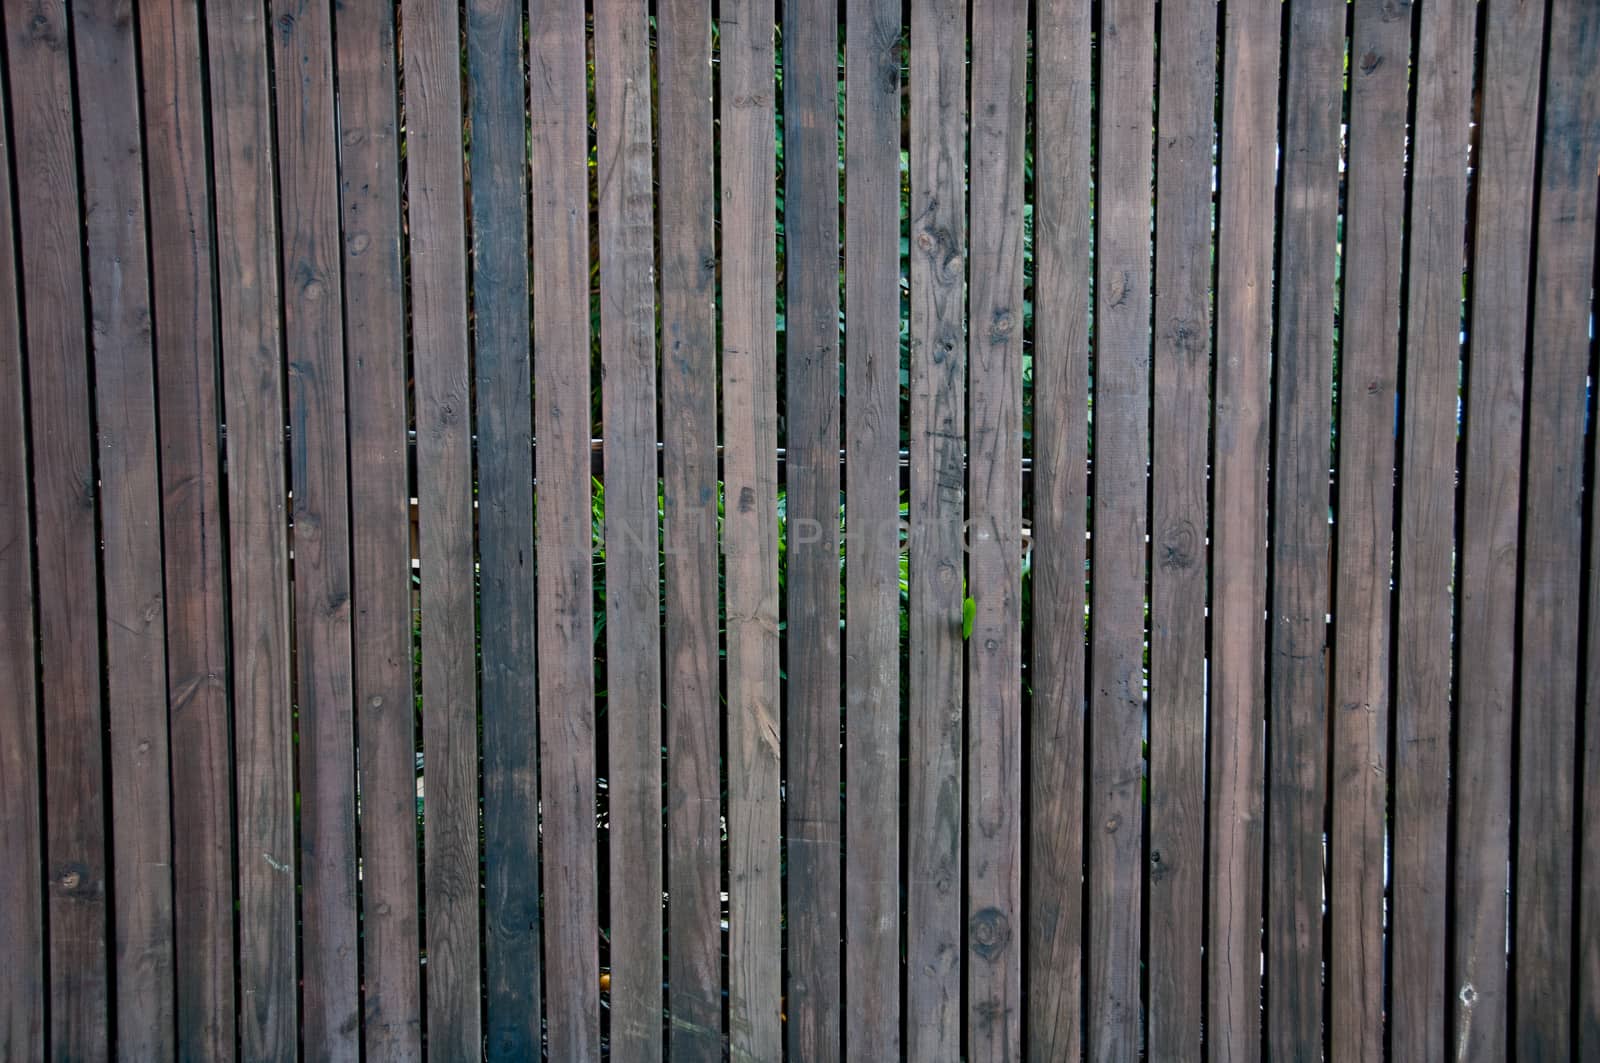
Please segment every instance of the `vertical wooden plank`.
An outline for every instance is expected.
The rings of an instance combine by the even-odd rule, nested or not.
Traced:
[[[0,973],[0,1057],[44,1058],[45,1011],[44,954],[45,909],[41,886],[42,853],[32,525],[29,503],[27,436],[18,277],[14,255],[17,232],[13,212],[9,124],[0,119],[0,388],[7,395],[0,409],[0,490],[12,502],[0,510],[0,689],[8,692],[0,704],[0,769],[8,782],[0,791],[0,888],[11,901],[0,913],[0,938],[8,942],[11,959]],[[5,77],[0,77],[0,118],[7,112]]]
[[[484,781],[488,1046],[493,1059],[525,1059],[539,1054],[541,1039],[537,752],[538,748],[533,478],[525,120],[522,6],[500,0],[474,0],[465,7],[471,142],[472,275],[477,448]]]
[[[290,473],[293,486],[294,618],[297,689],[300,818],[303,1038],[329,1059],[357,1059],[360,1039],[356,875],[350,541],[337,159],[335,136],[331,14],[325,0],[275,0],[272,5],[284,314],[290,426]]]
[[[1439,1004],[1445,995],[1448,873],[1448,817],[1453,610],[1455,500],[1464,227],[1473,85],[1476,12],[1468,5],[1426,6],[1422,13],[1416,70],[1416,110],[1412,149],[1406,369],[1401,427],[1403,452],[1398,573],[1392,953],[1391,1051],[1405,1059],[1442,1059],[1446,1048]]]
[[[1202,1018],[1202,905],[1204,869],[1207,471],[1209,428],[1212,155],[1216,84],[1216,5],[1201,1],[1162,5],[1160,19],[1161,40],[1157,148],[1153,449],[1159,457],[1152,464],[1151,539],[1148,905],[1149,1054],[1158,1058],[1196,1058],[1200,1049]]]
[[[709,0],[670,0],[658,12],[663,371],[661,385],[664,463],[666,633],[667,863],[668,996],[672,1057],[707,1060],[720,1053],[720,831],[718,722],[717,511],[714,180],[711,137],[710,10]]]
[[[359,743],[364,1046],[369,1059],[420,1059],[422,1015],[416,817],[415,712],[411,615],[405,321],[400,225],[394,11],[391,5],[361,4],[336,6],[337,55],[349,424],[355,694]]]
[[[777,543],[777,368],[775,334],[774,14],[772,0],[722,0],[720,11],[720,93],[723,308],[724,485],[728,500],[723,536],[726,606],[729,936],[729,1042],[733,1059],[775,1059],[781,1056],[782,935],[778,550]]]
[[[545,949],[548,995],[548,1052],[551,1059],[585,1059],[599,1056],[594,739],[594,719],[589,422],[589,333],[584,9],[569,0],[540,0],[530,6],[532,159],[536,401],[535,428],[539,442],[539,475],[540,754],[544,819]]]
[[[607,701],[609,772],[611,1056],[620,1063],[654,1063],[662,1056],[662,831],[660,589],[656,437],[657,402],[651,75],[648,9],[643,0],[597,5],[594,14],[601,299],[604,451],[606,502],[606,645],[609,674]],[[735,667],[731,643],[728,667]],[[730,712],[739,703],[730,695]]]
[[[1583,473],[1590,343],[1589,298],[1594,276],[1595,179],[1600,160],[1600,66],[1592,61],[1600,42],[1600,8],[1576,0],[1558,0],[1550,7],[1534,274],[1532,354],[1528,382],[1527,465],[1524,488],[1520,747],[1514,928],[1515,1013],[1514,1050],[1520,1059],[1569,1059],[1571,1045],[1574,902],[1573,875],[1576,786],[1577,624],[1580,596]]]
[[[1274,255],[1274,204],[1280,35],[1260,28],[1281,15],[1277,0],[1234,0],[1226,9],[1219,164],[1218,261],[1228,265],[1217,274],[1213,452],[1212,627],[1209,737],[1210,838],[1206,1040],[1213,1060],[1248,1063],[1261,1057],[1261,977],[1264,847],[1267,506]]]
[[[85,221],[99,466],[111,790],[114,881],[114,956],[117,1052],[129,1058],[162,1058],[175,1052],[174,954],[165,632],[157,429],[137,59],[131,8],[110,0],[77,0],[72,7],[72,36],[78,75]]]
[[[961,1058],[962,894],[964,645],[961,636],[965,588],[966,336],[964,329],[967,87],[964,58],[967,12],[965,0],[928,0],[913,6],[911,17],[910,424],[909,785],[907,883],[907,1054],[912,1058],[947,1062]]]
[[[971,700],[967,735],[967,952],[966,956],[968,1060],[1013,1060],[1020,1057],[1023,1007],[1021,985],[1022,884],[1021,879],[1022,787],[1021,743],[1022,275],[1027,32],[1027,8],[1023,0],[999,0],[974,8],[972,32],[972,116],[970,171],[972,188],[986,191],[972,197],[970,419],[968,550],[969,594],[974,603],[967,676]]]
[[[50,1050],[58,1059],[105,1055],[108,1047],[107,860],[103,799],[101,666],[94,446],[90,400],[69,29],[64,4],[11,1],[5,8],[14,142],[17,160],[17,201],[32,427],[32,460],[36,521],[39,660],[45,752],[46,860]]]
[[[847,858],[844,913],[846,1037],[851,1058],[892,1059],[900,1056],[899,617],[899,227],[901,79],[901,7],[897,0],[853,0],[846,14],[846,383],[846,689],[845,800]]]
[[[1082,964],[1085,660],[1085,544],[1087,508],[1088,318],[1091,238],[1091,9],[1083,0],[1046,0],[1037,7],[1035,33],[1034,421],[1032,658],[1033,698],[1029,727],[1031,784],[1028,809],[1030,848],[1027,927],[1028,1058],[1078,1059],[1082,1048]]]
[[[294,800],[286,483],[276,221],[266,29],[262,7],[235,0],[206,11],[212,110],[212,150],[226,432],[237,833],[240,1053],[247,1058],[281,1057],[297,1040]]]
[[[1088,885],[1089,922],[1088,1053],[1098,1058],[1133,1056],[1141,1041],[1140,964],[1145,693],[1143,667],[1150,346],[1151,109],[1154,80],[1154,9],[1133,0],[1110,0],[1101,14],[1097,216],[1095,385],[1094,404],[1094,502],[1091,634],[1092,664]]]
[[[477,703],[474,625],[473,494],[467,324],[459,20],[455,6],[408,0],[402,6],[407,165],[421,580],[427,1030],[430,1054],[475,1059],[481,1052],[477,773]]]
[[[1405,153],[1411,25],[1409,8],[1372,0],[1355,6],[1351,44],[1349,144],[1341,357],[1342,388],[1339,402],[1337,558],[1331,774],[1332,830],[1329,841],[1331,941],[1329,1043],[1332,1057],[1343,1060],[1381,1059],[1384,1047],[1384,941],[1388,767],[1391,568],[1401,262],[1401,224],[1405,202]]]
[[[831,0],[794,1],[783,8],[787,327],[787,613],[788,657],[786,834],[788,865],[788,1052],[794,1059],[827,1060],[839,1057],[840,1004],[839,615],[839,432],[837,78],[837,7]]]

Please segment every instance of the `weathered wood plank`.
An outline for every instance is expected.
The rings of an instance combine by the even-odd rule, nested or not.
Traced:
[[[840,782],[839,493],[839,253],[837,137],[837,7],[831,0],[793,0],[784,7],[784,53],[787,437],[787,607],[788,667],[786,799],[788,970],[788,1054],[802,1060],[830,1060],[840,1056]]]
[[[1100,49],[1094,405],[1094,524],[1090,625],[1092,690],[1088,840],[1088,1053],[1097,1058],[1132,1057],[1141,1043],[1142,1008],[1140,982],[1143,862],[1144,688],[1145,586],[1151,342],[1151,114],[1154,82],[1154,11],[1136,0],[1112,0],[1101,11]]]
[[[1151,523],[1148,920],[1149,1054],[1156,1058],[1198,1058],[1202,1023],[1203,907],[1195,902],[1204,891],[1205,723],[1209,409],[1212,249],[1212,161],[1216,88],[1216,5],[1199,0],[1162,5],[1157,144],[1154,382],[1152,430]]]
[[[1575,575],[1582,563],[1582,505],[1587,407],[1586,382],[1590,354],[1589,305],[1595,263],[1596,173],[1600,163],[1600,66],[1592,61],[1600,40],[1600,9],[1578,0],[1556,0],[1550,8],[1533,290],[1532,352],[1527,381],[1526,467],[1523,502],[1523,563],[1516,878],[1514,885],[1515,1000],[1513,1050],[1518,1058],[1552,1060],[1570,1059],[1573,1025],[1574,861],[1577,795],[1578,624],[1582,585]]]
[[[542,0],[529,6],[532,157],[536,401],[535,428],[538,439],[539,674],[541,791],[544,815],[545,951],[549,1058],[585,1059],[599,1057],[598,936],[595,805],[592,552],[590,496],[590,336],[588,292],[586,49],[584,8],[561,0]]]
[[[720,11],[720,92],[723,321],[724,491],[728,499],[723,536],[726,606],[729,937],[728,951],[729,1041],[733,1059],[776,1059],[781,1055],[782,934],[778,547],[777,542],[777,366],[775,336],[774,14],[772,0],[722,0]]]
[[[1028,814],[1030,849],[1027,922],[1027,1053],[1034,1059],[1078,1059],[1082,1048],[1082,966],[1085,677],[1085,537],[1087,529],[1088,329],[1091,227],[1089,207],[1092,73],[1090,5],[1079,0],[1045,0],[1036,13],[1034,148],[1034,353],[1032,677],[1032,710],[1028,726],[1030,779]]]
[[[962,613],[965,590],[966,333],[964,328],[967,88],[964,55],[967,14],[966,0],[927,0],[911,10],[910,396],[909,679],[906,1049],[918,1060],[953,1061],[961,1058],[962,991],[963,669]]]
[[[844,908],[846,1024],[849,1057],[890,1060],[900,1056],[899,607],[899,423],[901,7],[897,0],[852,0],[846,16],[845,272],[849,282],[846,291],[846,488],[845,835],[847,847]]]
[[[344,239],[344,276],[349,426],[355,692],[359,740],[364,1044],[369,1059],[419,1060],[422,1019],[416,813],[416,749],[411,618],[405,304],[401,254],[394,11],[388,5],[337,6],[340,162]]]
[[[411,278],[412,339],[417,445],[418,536],[421,566],[421,645],[428,1035],[429,1054],[474,1059],[481,1053],[478,850],[477,717],[474,604],[472,429],[468,355],[460,68],[460,27],[456,7],[406,0],[401,11]]]
[[[217,261],[226,430],[232,656],[233,727],[238,907],[239,1051],[246,1059],[291,1056],[297,1038],[295,842],[288,543],[277,232],[267,40],[263,9],[236,1],[207,10]]]
[[[1326,616],[1329,610],[1329,548],[1328,491],[1342,72],[1346,10],[1343,5],[1309,4],[1290,9],[1284,121],[1281,256],[1278,291],[1273,502],[1269,736],[1269,811],[1266,957],[1268,1056],[1292,1060],[1319,1052],[1322,1041],[1323,823],[1326,794]]]

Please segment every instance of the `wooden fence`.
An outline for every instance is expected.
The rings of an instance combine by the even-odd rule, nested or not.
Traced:
[[[0,111],[0,1059],[417,1059],[815,1060],[1600,1059],[1600,493],[1595,492],[1594,300],[1600,159],[1600,3],[1583,0],[847,0],[462,0],[4,0]]]

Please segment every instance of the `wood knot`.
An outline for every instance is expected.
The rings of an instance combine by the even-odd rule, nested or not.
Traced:
[[[1011,923],[1005,913],[996,907],[990,906],[975,913],[968,922],[969,941],[973,952],[983,960],[991,960],[1007,947],[1012,937]]]

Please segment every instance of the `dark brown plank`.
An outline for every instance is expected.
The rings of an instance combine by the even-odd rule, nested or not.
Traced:
[[[899,412],[901,8],[897,0],[853,0],[846,14],[845,272],[850,280],[846,290],[846,478],[845,775],[846,857],[844,925],[846,1037],[851,1058],[892,1059],[900,1056],[899,617]]]
[[[549,1058],[585,1059],[599,1057],[598,936],[595,813],[592,552],[589,438],[589,332],[584,9],[556,0],[540,0],[530,6],[532,158],[536,400],[535,427],[539,443],[539,635],[540,753],[544,820],[545,944]]]
[[[1021,1055],[1023,1006],[1021,980],[1022,885],[1021,601],[1022,519],[1022,278],[1027,29],[1027,8],[1023,0],[998,0],[974,8],[972,29],[970,181],[985,194],[972,196],[969,417],[972,440],[968,468],[968,594],[975,602],[968,653],[967,778],[967,1059],[1012,1061]]]
[[[1415,129],[1411,146],[1411,196],[1404,396],[1398,577],[1393,831],[1391,1051],[1401,1059],[1443,1059],[1446,1048],[1439,1003],[1445,997],[1448,882],[1448,828],[1457,418],[1465,220],[1474,63],[1476,12],[1465,4],[1423,8],[1417,56]]]
[[[966,71],[963,56],[968,13],[965,0],[930,0],[913,6],[911,13],[910,393],[910,555],[907,870],[907,1055],[920,1060],[951,1061],[961,1058],[962,890],[963,640],[966,407],[965,262]]]
[[[274,0],[272,5],[284,314],[290,425],[290,475],[293,488],[294,620],[299,738],[299,835],[301,847],[302,1037],[330,1059],[356,1060],[360,1051],[351,618],[351,572],[337,154],[335,138],[331,15],[326,0]]]
[[[1326,796],[1326,615],[1329,609],[1328,488],[1342,74],[1345,15],[1343,4],[1296,5],[1290,12],[1284,122],[1281,263],[1279,275],[1276,369],[1276,433],[1273,479],[1270,699],[1268,730],[1269,810],[1266,956],[1268,1055],[1275,1059],[1305,1058],[1319,1052],[1322,1039],[1323,821]]]
[[[45,912],[41,884],[42,853],[38,702],[34,621],[33,545],[30,513],[24,373],[11,178],[12,157],[7,123],[0,121],[0,390],[7,396],[0,408],[0,490],[12,502],[0,510],[0,689],[7,692],[0,704],[0,770],[8,782],[0,791],[0,888],[11,901],[0,911],[0,939],[6,940],[11,959],[0,973],[0,1056],[10,1059],[44,1058],[45,1012]],[[0,116],[6,112],[5,79],[0,76]]]
[[[720,94],[723,323],[724,490],[728,499],[723,534],[726,606],[729,937],[728,953],[729,1041],[733,1059],[773,1059],[781,1057],[782,946],[779,635],[777,524],[777,396],[774,281],[774,17],[772,0],[721,0],[720,13]]]
[[[58,1059],[106,1055],[108,1043],[107,843],[103,802],[101,663],[96,515],[97,495],[87,344],[69,32],[64,4],[10,1],[5,9],[17,185],[16,191],[32,427],[31,450],[34,489],[41,719],[44,733],[45,838],[50,1052]]]
[[[295,841],[288,552],[277,234],[266,32],[260,7],[233,1],[207,10],[217,254],[227,455],[235,805],[237,819],[239,1014],[240,1054],[246,1058],[275,1057],[297,1038]]]
[[[1201,1050],[1203,907],[1195,902],[1204,889],[1207,477],[1209,423],[1212,154],[1215,109],[1217,12],[1214,4],[1195,0],[1162,5],[1157,148],[1155,301],[1151,521],[1148,924],[1149,1051],[1152,1058],[1196,1058]]]
[[[483,722],[488,1046],[493,1059],[537,1058],[541,1040],[537,750],[536,634],[530,335],[522,6],[500,0],[474,0],[465,7],[472,186],[472,274],[478,485],[481,688]]]
[[[394,11],[387,6],[359,4],[336,7],[337,56],[349,425],[351,558],[355,606],[353,636],[361,798],[360,813],[364,1045],[370,1059],[414,1060],[420,1058],[422,1016],[416,813],[415,726],[411,613],[405,323],[399,204]]]
[[[1384,980],[1385,856],[1390,694],[1391,573],[1401,258],[1401,218],[1405,205],[1404,166],[1411,25],[1408,10],[1374,0],[1358,5],[1354,11],[1345,262],[1338,441],[1337,562],[1333,689],[1337,707],[1332,722],[1329,920],[1331,939],[1329,1047],[1334,1059],[1381,1059],[1384,1043]]]
[[[1506,955],[1515,689],[1519,498],[1532,227],[1533,188],[1540,86],[1544,4],[1491,4],[1485,24],[1479,145],[1475,150],[1476,220],[1473,248],[1460,577],[1456,761],[1454,767],[1455,859],[1451,913],[1455,963],[1447,985],[1452,1013],[1448,1042],[1461,1062],[1501,1060],[1507,1050],[1510,1006]]]
[[[1150,345],[1151,110],[1154,81],[1154,12],[1137,0],[1111,0],[1101,13],[1094,400],[1094,496],[1090,634],[1092,675],[1088,868],[1088,979],[1087,1052],[1098,1059],[1136,1055],[1141,1039],[1140,975],[1142,884],[1145,586]]]
[[[839,711],[840,703],[839,576],[839,252],[837,144],[837,9],[832,0],[793,0],[785,5],[783,30],[785,143],[787,450],[787,763],[786,796],[788,971],[787,1000],[788,1052],[793,1059],[832,1060],[840,1054],[840,907]]]
[[[78,72],[85,222],[99,469],[105,636],[104,641],[111,782],[117,1052],[129,1058],[164,1058],[175,1051],[175,1003],[165,622],[156,408],[136,43],[129,9],[111,0],[79,0],[72,5],[72,36]]]
[[[1085,675],[1085,571],[1089,284],[1092,229],[1089,209],[1092,72],[1090,50],[1090,5],[1079,0],[1047,0],[1037,10],[1035,32],[1034,422],[1032,656],[1032,707],[1028,726],[1030,777],[1028,804],[1030,850],[1027,922],[1027,1047],[1029,1059],[1078,1059],[1082,1048],[1082,962]]]
[[[1573,1014],[1574,838],[1577,792],[1576,709],[1580,581],[1587,371],[1590,353],[1589,298],[1594,277],[1596,176],[1600,163],[1600,65],[1592,61],[1600,38],[1600,9],[1579,0],[1555,0],[1549,14],[1533,295],[1532,352],[1527,385],[1526,467],[1523,502],[1523,565],[1516,875],[1514,894],[1515,1055],[1525,1059],[1570,1059]]]
[[[430,1055],[475,1059],[481,1051],[479,939],[477,705],[474,618],[473,496],[463,188],[459,21],[456,7],[406,0],[401,11],[411,274],[412,337],[421,585],[421,630],[427,1026]]]
[[[718,721],[717,510],[714,180],[711,131],[710,0],[670,0],[658,10],[662,377],[661,394],[664,441],[663,496],[665,514],[667,830],[668,1007],[671,1015],[670,1048],[673,1059],[711,1059],[720,1055],[720,830]]]

